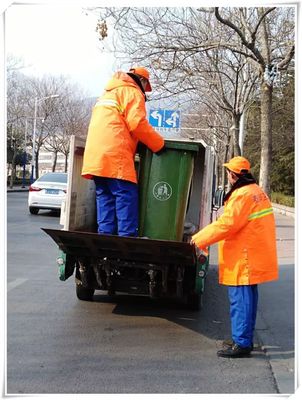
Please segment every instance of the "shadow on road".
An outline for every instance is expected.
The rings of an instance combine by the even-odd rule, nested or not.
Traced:
[[[43,216],[44,217],[60,217],[60,210],[39,210],[39,213],[36,215],[31,215],[31,218],[38,218]]]
[[[217,270],[217,266],[210,266],[206,282],[206,289],[203,298],[203,306],[200,312],[192,311],[184,304],[171,299],[152,299],[146,296],[128,295],[118,295],[111,297],[96,293],[94,297],[95,302],[115,304],[113,311],[114,314],[132,316],[141,316],[165,319],[206,336],[215,340],[222,340],[230,336],[229,315],[229,307],[226,287],[218,285]]]

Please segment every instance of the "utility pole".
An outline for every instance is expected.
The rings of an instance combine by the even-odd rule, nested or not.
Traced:
[[[22,184],[22,188],[25,188],[26,169],[27,153],[27,133],[28,121],[26,117],[25,124],[25,128],[24,143],[23,160],[23,169]]]

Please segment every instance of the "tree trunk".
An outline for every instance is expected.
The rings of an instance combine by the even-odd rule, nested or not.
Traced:
[[[270,178],[272,158],[272,97],[273,87],[262,81],[261,88],[261,159],[259,179],[259,184],[266,193],[270,196]]]
[[[217,178],[215,182],[215,190],[220,186],[219,181],[220,173],[219,175],[220,167],[220,166],[217,161],[218,161],[218,153],[215,149],[215,175]]]
[[[229,161],[229,148],[231,139],[230,135],[228,135],[227,142],[226,147],[225,145],[225,150],[224,159],[223,163],[225,163]],[[222,166],[222,173],[221,184],[223,189],[225,189],[227,183],[226,174],[226,170],[224,166]]]
[[[35,161],[34,159],[35,165],[35,172],[36,174],[35,179],[38,179],[39,177],[39,148],[37,148],[36,150],[35,157]]]
[[[233,124],[231,128],[231,132],[233,144],[233,151],[232,156],[240,156],[241,154],[241,150],[239,145],[239,141],[240,123],[240,114],[234,114],[232,120]]]
[[[68,154],[66,154],[65,157],[65,165],[64,172],[67,172],[68,164]]]
[[[14,182],[16,174],[16,155],[18,154],[14,153],[11,165],[11,170],[10,183],[10,187],[12,190]]]
[[[241,153],[242,156],[243,154],[243,148],[245,136],[245,116],[246,112],[244,110],[243,113],[241,115],[240,119],[239,140],[239,145]]]
[[[11,190],[13,188],[14,178],[14,170],[13,165],[12,163],[11,172],[10,178],[10,182],[9,186]]]
[[[56,168],[57,160],[57,153],[56,151],[52,154],[54,154],[53,158],[52,171],[53,172],[55,172]]]
[[[8,162],[7,165],[7,184],[10,180],[10,175],[11,167],[11,163]]]

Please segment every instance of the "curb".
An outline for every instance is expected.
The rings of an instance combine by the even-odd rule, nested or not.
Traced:
[[[16,189],[18,188],[12,188],[14,189],[7,188],[7,193],[14,192],[27,192],[30,190],[27,188],[20,188]]]
[[[272,203],[274,212],[294,218],[295,218],[295,208],[293,208],[289,207],[274,203]]]
[[[263,318],[260,312],[258,310],[257,317],[258,325],[256,325],[255,332],[256,342],[261,349],[265,354],[267,358],[271,368],[273,375],[278,394],[285,394],[290,395],[295,393],[295,388],[294,371],[290,369],[290,366],[288,362],[288,358],[285,351],[279,354],[279,360],[276,356],[275,350],[279,347],[275,345],[271,347],[264,344],[266,343],[270,343],[268,328],[267,324]]]

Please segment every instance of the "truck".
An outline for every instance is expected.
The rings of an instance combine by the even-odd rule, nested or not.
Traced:
[[[183,302],[192,309],[197,310],[201,308],[209,262],[209,256],[202,253],[190,242],[192,235],[211,222],[213,209],[214,175],[215,157],[213,149],[201,140],[189,139],[165,139],[165,151],[159,155],[140,145],[135,158],[139,189],[139,237],[125,237],[97,233],[96,214],[95,185],[93,180],[84,179],[81,174],[85,144],[85,139],[72,135],[70,142],[67,193],[62,205],[60,220],[63,229],[51,229],[41,228],[58,244],[59,252],[57,260],[60,280],[64,281],[75,275],[75,291],[79,300],[92,301],[95,291],[100,290],[105,291],[108,296],[118,296],[120,292],[155,298],[171,298]]]

